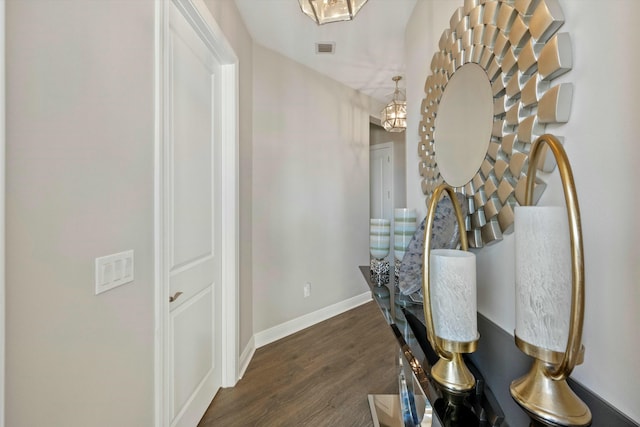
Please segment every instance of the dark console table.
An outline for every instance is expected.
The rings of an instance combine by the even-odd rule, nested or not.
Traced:
[[[470,360],[465,361],[477,380],[475,389],[464,395],[451,395],[430,378],[431,367],[437,360],[437,356],[427,341],[422,305],[399,293],[394,291],[393,274],[391,274],[391,283],[377,287],[370,279],[370,266],[361,266],[360,270],[371,289],[373,297],[397,339],[399,346],[398,371],[399,375],[399,394],[395,400],[399,403],[395,424],[388,420],[379,425],[391,425],[432,427],[471,427],[475,426],[490,427],[507,426],[504,415],[491,391],[485,383],[483,377]],[[378,403],[375,397],[369,396],[373,419],[385,417],[389,419],[389,414],[375,414],[376,408],[382,408],[383,412],[390,406],[389,396],[381,396]]]

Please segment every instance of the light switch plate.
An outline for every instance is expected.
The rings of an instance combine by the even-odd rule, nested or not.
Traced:
[[[101,257],[95,259],[95,294],[97,295],[106,291],[133,281],[134,279],[134,250],[126,251]]]

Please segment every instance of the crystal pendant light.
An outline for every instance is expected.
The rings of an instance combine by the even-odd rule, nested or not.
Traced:
[[[385,130],[389,132],[403,132],[406,128],[406,100],[403,92],[400,91],[398,87],[398,82],[403,77],[399,76],[394,76],[392,79],[396,85],[392,100],[381,112],[381,123]]]
[[[352,20],[367,0],[298,0],[302,11],[320,25],[327,23]]]

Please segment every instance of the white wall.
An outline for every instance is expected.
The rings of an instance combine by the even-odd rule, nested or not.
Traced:
[[[638,355],[640,348],[640,304],[638,232],[635,227],[640,200],[636,186],[640,179],[640,170],[636,164],[640,156],[637,136],[640,132],[640,86],[634,72],[640,67],[640,54],[635,45],[640,38],[640,30],[635,22],[640,13],[640,3],[635,0],[617,0],[604,3],[596,0],[561,0],[566,22],[561,31],[570,33],[573,47],[573,70],[558,81],[574,81],[574,95],[571,118],[568,124],[549,130],[565,137],[565,147],[571,162],[577,187],[582,219],[585,259],[586,291],[586,310],[583,341],[586,348],[585,363],[576,368],[572,377],[634,420],[640,423],[640,406],[638,402],[640,371]],[[430,74],[429,65],[442,31],[447,27],[452,12],[463,4],[462,0],[423,0],[417,4],[406,33],[408,114],[407,155],[407,197],[409,205],[424,208],[424,197],[420,190],[417,153],[419,109],[425,79]],[[478,251],[479,311],[510,333],[515,329],[514,296],[513,235],[508,235],[502,242]],[[539,205],[559,205],[564,204],[558,176],[554,173]]]
[[[10,1],[6,3],[7,125],[7,191],[6,195],[7,245],[6,292],[7,296],[6,421],[7,426],[151,426],[153,422],[154,316],[153,268],[154,26],[154,2],[89,2],[82,0]],[[94,258],[129,249],[135,250],[135,281],[95,297],[94,293]]]
[[[58,1],[9,2],[8,8],[7,48],[9,93],[8,191],[7,224],[13,230],[7,237],[9,270],[7,292],[13,303],[7,314],[11,326],[7,332],[8,358],[8,425],[151,425],[153,418],[153,257],[153,92],[154,2],[92,2]],[[253,336],[252,247],[252,41],[233,2],[222,0],[205,1],[239,58],[239,203],[240,207],[239,340],[241,352]],[[136,282],[97,297],[93,295],[93,257],[131,248],[135,250]]]
[[[437,51],[439,39],[453,12],[457,7],[462,6],[462,2],[457,0],[422,0],[417,2],[406,29],[405,36],[406,87],[407,105],[406,158],[406,177],[407,205],[418,210],[418,216],[422,218],[426,215],[426,199],[421,189],[418,168],[418,144],[420,140],[418,132],[418,124],[421,119],[420,112],[420,107],[424,94],[424,85],[426,78],[430,73],[430,65],[433,54]]]
[[[370,145],[375,145],[384,143],[388,142],[392,142],[396,144],[404,145],[405,140],[405,136],[404,132],[388,132],[384,130],[384,128],[379,125],[374,123],[370,123],[369,127],[370,131]]]
[[[369,164],[368,156],[369,114],[369,98],[260,45],[254,45],[254,67],[253,236],[254,328],[256,333],[363,293],[368,289],[357,267],[368,263]],[[303,299],[303,285],[306,281],[311,283],[311,297]]]

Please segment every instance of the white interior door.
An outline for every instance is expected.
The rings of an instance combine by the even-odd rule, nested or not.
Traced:
[[[393,221],[393,148],[392,143],[374,145],[370,147],[370,218],[384,218]]]
[[[164,256],[163,269],[164,283],[171,298],[168,307],[167,343],[165,367],[168,371],[169,417],[171,426],[196,426],[221,384],[221,320],[221,134],[220,129],[221,67],[211,49],[172,1],[169,7],[167,77],[168,86],[166,95],[163,192],[164,208]]]

